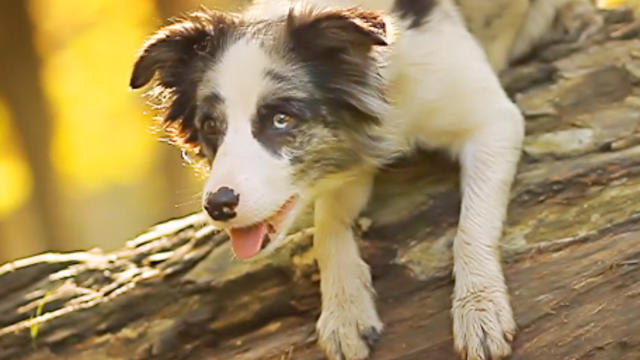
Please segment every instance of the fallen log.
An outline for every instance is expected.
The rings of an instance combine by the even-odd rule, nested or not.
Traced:
[[[502,241],[503,260],[519,330],[514,346],[514,359],[640,359],[640,40],[636,39],[638,28],[624,12],[607,13],[608,26],[588,47],[564,42],[543,49],[532,59],[504,73],[504,82],[527,117],[527,136]],[[290,237],[288,244],[270,257],[246,262],[234,260],[225,234],[211,227],[201,213],[155,226],[114,252],[91,251],[65,254],[44,254],[0,266],[0,359],[323,359],[321,351],[314,345],[313,330],[319,311],[318,277],[311,250],[313,228],[305,228]],[[372,268],[381,316],[387,331],[375,348],[373,359],[454,359],[450,322],[451,266],[451,243],[456,225],[459,203],[456,166],[438,154],[422,153],[389,166],[378,176],[372,202],[358,223],[363,255]]]

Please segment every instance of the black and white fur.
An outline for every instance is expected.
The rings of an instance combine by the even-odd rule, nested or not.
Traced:
[[[544,37],[560,8],[575,0],[405,0],[319,1],[308,2],[288,1],[261,1],[241,15],[201,11],[162,29],[146,43],[136,63],[131,80],[133,89],[146,85],[156,74],[155,91],[166,104],[165,124],[176,142],[203,155],[210,163],[211,171],[204,190],[203,203],[207,209],[213,195],[225,188],[236,202],[215,215],[217,225],[230,231],[250,228],[269,222],[270,241],[265,250],[275,249],[282,242],[297,214],[309,204],[314,207],[315,229],[314,251],[321,271],[322,313],[317,324],[319,342],[331,359],[366,359],[370,354],[370,343],[384,328],[376,311],[369,268],[360,256],[351,225],[367,202],[376,169],[417,147],[446,150],[460,160],[462,203],[457,234],[453,245],[455,285],[452,311],[455,348],[465,359],[499,359],[508,355],[516,329],[498,252],[498,242],[524,134],[523,116],[503,90],[496,75],[509,61],[526,53]]]

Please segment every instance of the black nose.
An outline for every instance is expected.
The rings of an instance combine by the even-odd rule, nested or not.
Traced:
[[[204,208],[211,217],[212,219],[220,221],[226,221],[235,217],[236,215],[235,209],[239,202],[239,195],[234,193],[232,189],[228,187],[221,187],[214,193],[209,193],[206,198]]]

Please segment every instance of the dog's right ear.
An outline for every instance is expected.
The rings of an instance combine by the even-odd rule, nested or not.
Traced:
[[[160,85],[169,88],[178,87],[184,76],[189,64],[195,60],[200,54],[213,57],[222,45],[227,36],[237,23],[235,18],[230,15],[217,12],[201,11],[189,15],[184,19],[173,24],[166,26],[155,33],[143,46],[134,66],[130,81],[131,88],[136,89],[148,84],[157,72]]]
[[[343,52],[349,50],[366,54],[373,46],[387,46],[387,28],[385,19],[381,14],[356,8],[332,10],[319,10],[311,7],[307,8],[292,8],[289,12],[287,20],[287,28],[289,37],[295,49],[311,58],[316,58],[328,52]]]

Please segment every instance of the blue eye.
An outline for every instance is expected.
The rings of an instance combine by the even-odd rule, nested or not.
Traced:
[[[293,122],[293,118],[290,116],[282,113],[278,113],[273,116],[273,124],[274,128],[281,130],[283,130],[287,128]]]

